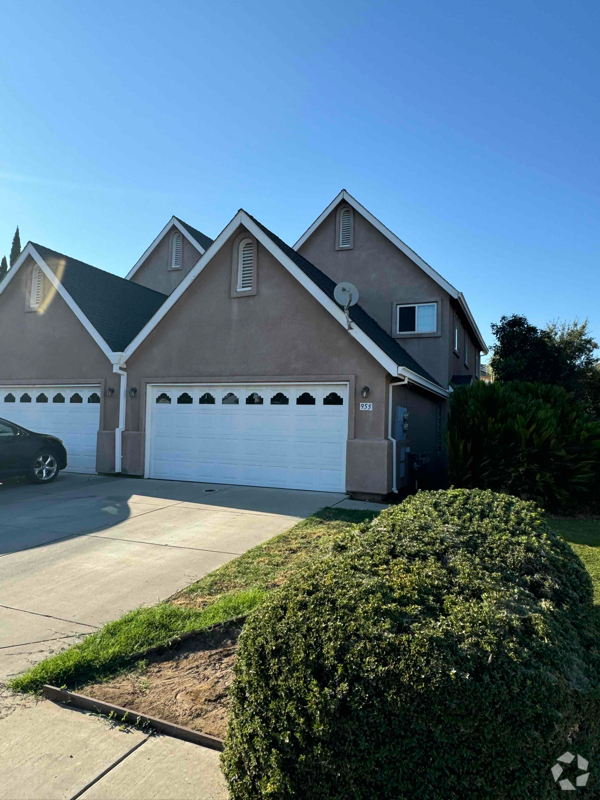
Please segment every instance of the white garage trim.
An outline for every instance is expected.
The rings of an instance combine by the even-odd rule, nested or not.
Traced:
[[[349,395],[348,382],[253,382],[238,383],[220,382],[206,383],[148,384],[146,396],[146,424],[145,477],[177,480],[327,491],[345,491],[345,482]]]
[[[67,471],[88,474],[96,474],[97,433],[100,427],[100,416],[102,393],[101,386],[97,384],[21,384],[12,386],[0,385],[0,417],[37,433],[47,433],[62,439],[67,451]]]

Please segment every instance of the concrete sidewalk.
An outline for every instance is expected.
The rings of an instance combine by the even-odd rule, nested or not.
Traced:
[[[2,706],[5,715],[0,720],[0,800],[156,800],[227,800],[228,794],[219,764],[219,753],[193,744],[162,736],[150,736],[143,732],[114,725],[106,719],[87,713],[62,707],[45,700],[38,701],[14,695],[10,697],[4,694]]]

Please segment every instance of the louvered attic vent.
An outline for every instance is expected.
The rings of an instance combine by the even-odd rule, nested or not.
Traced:
[[[171,245],[171,269],[180,269],[182,260],[182,233],[173,233]]]
[[[240,245],[238,271],[238,280],[237,291],[247,291],[251,290],[253,286],[254,246],[252,240],[244,240]]]
[[[351,209],[347,208],[342,210],[340,217],[340,236],[339,247],[352,247],[352,214]]]
[[[40,267],[36,266],[33,271],[32,278],[30,301],[30,308],[37,308],[41,305],[43,293],[43,273]]]

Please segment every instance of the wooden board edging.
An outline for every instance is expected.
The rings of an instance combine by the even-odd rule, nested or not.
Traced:
[[[68,691],[49,685],[43,685],[43,696],[51,701],[72,706],[72,707],[112,716],[120,721],[134,725],[142,723],[163,734],[221,752],[224,745],[223,740],[185,727],[143,714],[131,709],[122,708],[113,704]]]

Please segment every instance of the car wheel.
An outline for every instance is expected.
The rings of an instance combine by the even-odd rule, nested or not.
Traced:
[[[31,483],[48,483],[52,481],[57,477],[59,470],[57,458],[53,453],[45,451],[41,451],[33,457],[32,464],[27,476]]]

